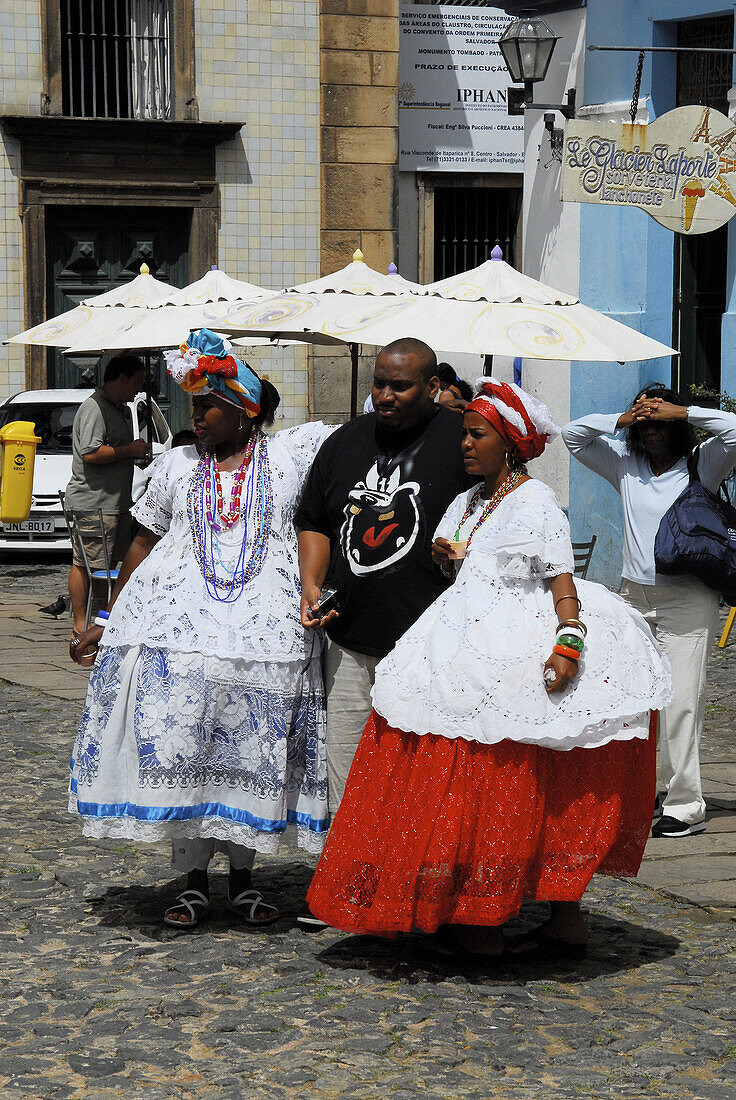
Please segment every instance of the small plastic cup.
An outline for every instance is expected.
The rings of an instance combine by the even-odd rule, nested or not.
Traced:
[[[467,540],[458,540],[456,541],[450,541],[450,550],[449,555],[451,560],[461,560],[465,558],[467,546]]]

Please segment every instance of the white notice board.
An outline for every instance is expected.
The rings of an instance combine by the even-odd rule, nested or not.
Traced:
[[[511,19],[501,10],[487,7],[419,6],[404,1],[400,4],[399,108],[400,170],[413,171],[521,172],[523,168],[523,116],[507,115],[507,90],[511,81],[497,43]]]

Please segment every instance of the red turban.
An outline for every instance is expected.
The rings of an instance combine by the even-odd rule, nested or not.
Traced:
[[[520,461],[526,462],[541,455],[549,438],[549,434],[541,434],[535,426],[524,403],[515,388],[505,383],[490,380],[484,382],[480,392],[466,407],[465,412],[474,411],[490,422]]]

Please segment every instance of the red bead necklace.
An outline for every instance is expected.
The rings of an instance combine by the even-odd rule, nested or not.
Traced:
[[[243,461],[237,472],[234,484],[232,489],[229,509],[225,513],[219,463],[212,453],[212,466],[216,497],[214,512],[212,508],[211,489],[211,477],[206,477],[205,502],[206,517],[213,529],[218,530],[232,527],[240,517],[240,507],[242,490],[248,467],[251,461],[257,440],[255,431],[249,440],[244,453]],[[217,523],[216,516],[221,517]]]

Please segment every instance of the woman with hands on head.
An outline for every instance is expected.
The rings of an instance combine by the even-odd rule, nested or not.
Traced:
[[[690,482],[688,463],[695,450],[698,477],[706,489],[717,494],[721,482],[736,465],[736,414],[687,405],[678,393],[660,384],[650,384],[637,394],[630,408],[620,414],[593,414],[569,423],[563,430],[563,440],[574,458],[607,480],[621,496],[623,527],[622,576],[621,596],[645,617],[672,665],[674,694],[671,702],[659,715],[659,781],[665,793],[662,807],[657,802],[652,835],[679,839],[705,831],[705,807],[700,776],[699,747],[704,720],[706,659],[717,624],[718,594],[693,576],[658,575],[654,558],[654,541],[663,516]],[[696,448],[695,427],[712,436]]]
[[[483,481],[451,503],[436,532],[431,555],[440,569],[457,578],[404,635],[377,668],[372,713],[353,764],[346,791],[308,895],[312,913],[347,931],[380,934],[417,930],[442,933],[432,942],[440,954],[456,951],[496,958],[507,952],[526,959],[547,953],[583,957],[588,933],[578,904],[594,872],[636,875],[646,841],[654,784],[654,745],[649,733],[650,712],[670,697],[668,665],[641,616],[601,586],[572,580],[573,559],[567,520],[550,488],[529,476],[526,467],[559,432],[545,406],[518,387],[481,378],[481,391],[464,411],[462,449],[466,471]],[[502,926],[518,912],[524,898],[551,901],[551,919],[534,933],[507,943]]]

